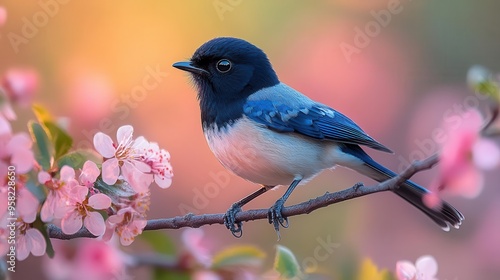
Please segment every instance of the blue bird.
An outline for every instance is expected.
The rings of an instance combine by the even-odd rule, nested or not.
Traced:
[[[173,67],[189,72],[197,89],[201,112],[202,127],[209,147],[224,167],[246,180],[262,185],[260,189],[232,205],[223,217],[226,226],[236,238],[242,236],[242,222],[236,222],[235,217],[243,205],[272,188],[281,185],[289,186],[283,196],[269,209],[268,216],[279,236],[279,226],[288,227],[288,220],[281,213],[284,203],[299,183],[305,183],[323,170],[339,165],[349,168],[380,182],[396,176],[394,172],[377,163],[359,145],[386,152],[392,151],[368,135],[348,117],[329,107],[311,99],[280,81],[265,53],[260,49],[245,40],[227,37],[219,37],[206,42],[196,50],[190,61],[174,63]],[[411,181],[406,181],[393,192],[422,211],[446,231],[451,226],[458,228],[464,218],[462,214],[452,206],[444,202],[439,209],[428,208],[421,199],[429,191]]]

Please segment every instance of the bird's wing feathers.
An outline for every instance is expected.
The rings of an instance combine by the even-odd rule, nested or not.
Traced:
[[[276,102],[269,100],[247,100],[243,108],[244,114],[249,118],[272,129],[281,132],[295,132],[312,138],[330,140],[343,143],[364,145],[379,150],[387,152],[393,152],[369,136],[357,125],[351,120],[342,114],[324,105],[318,103],[310,104],[299,107],[292,107],[281,102]]]

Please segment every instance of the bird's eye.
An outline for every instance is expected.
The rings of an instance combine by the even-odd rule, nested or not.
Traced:
[[[229,71],[231,69],[232,65],[230,61],[226,59],[222,59],[218,61],[216,65],[216,69],[221,73],[225,73]]]

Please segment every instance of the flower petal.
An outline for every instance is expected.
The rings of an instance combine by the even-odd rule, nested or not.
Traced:
[[[42,234],[39,230],[32,228],[31,228],[26,231],[26,238],[30,239],[31,246],[30,250],[33,255],[36,256],[41,256],[45,254],[46,248],[46,242]]]
[[[398,280],[411,280],[415,278],[417,271],[416,267],[410,262],[408,261],[398,261],[396,264],[396,273]]]
[[[75,179],[75,170],[71,167],[66,165],[62,167],[60,173],[60,179],[65,182],[67,183],[68,182]]]
[[[93,141],[95,149],[105,158],[111,158],[114,156],[116,148],[113,146],[113,142],[111,138],[107,135],[101,132],[99,132],[94,135],[94,137]]]
[[[97,177],[100,175],[100,171],[96,164],[93,162],[89,160],[87,160],[84,164],[82,170],[82,172],[80,176],[80,180],[83,184],[87,185],[92,184],[96,181]]]
[[[87,187],[78,185],[72,188],[69,197],[70,201],[74,203],[76,202],[81,203],[84,201],[89,191],[89,190]]]
[[[111,200],[107,195],[100,193],[91,196],[88,201],[88,205],[95,209],[100,210],[106,209],[110,207],[111,205]]]
[[[436,275],[438,270],[438,266],[437,262],[434,257],[433,257],[429,255],[425,255],[417,259],[416,264],[416,268],[419,274],[421,274],[425,277],[422,279],[433,279]]]
[[[18,237],[16,250],[17,256],[16,254],[17,260],[21,261],[27,258],[31,250],[31,246],[30,241],[25,235],[21,235]]]
[[[46,171],[42,171],[38,173],[38,182],[42,184],[45,184],[46,182],[51,180],[52,178],[49,173],[45,172]]]
[[[82,216],[76,211],[72,211],[68,213],[67,213],[61,222],[61,228],[64,234],[73,234],[77,232],[82,228],[83,224],[82,220]]]
[[[122,174],[125,179],[130,185],[137,193],[141,193],[147,191],[149,186],[153,179],[151,174],[144,173],[139,170],[131,163],[126,161],[123,165],[121,171],[122,169]]]
[[[131,140],[134,130],[132,126],[130,125],[125,125],[118,128],[117,133],[117,140],[119,144],[122,144]]]
[[[118,164],[118,160],[115,158],[111,158],[111,159],[104,161],[102,165],[102,178],[105,183],[109,185],[111,185],[115,184],[118,178],[120,171],[119,165]]]
[[[495,168],[499,164],[500,160],[500,150],[496,144],[492,140],[488,139],[479,139],[474,145],[472,149],[473,153],[472,152],[474,162],[477,167],[483,170],[491,170]]]
[[[94,235],[96,236],[100,236],[104,234],[106,229],[105,223],[103,217],[97,212],[89,212],[87,216],[84,220],[84,224],[87,229]]]
[[[161,188],[167,188],[171,185],[172,181],[172,179],[165,176],[155,175],[154,178],[157,185]]]
[[[34,156],[33,152],[30,150],[18,150],[12,155],[11,162],[12,165],[16,166],[17,171],[21,174],[27,173],[29,171],[33,168],[35,159]]]

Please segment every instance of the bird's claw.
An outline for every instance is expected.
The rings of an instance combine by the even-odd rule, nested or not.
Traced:
[[[280,199],[276,201],[276,202],[268,211],[268,222],[273,225],[276,232],[278,236],[278,241],[280,238],[280,225],[284,228],[288,228],[289,226],[288,218],[287,217],[283,217],[282,212],[282,211],[284,204],[284,199]]]
[[[236,215],[237,213],[242,211],[241,206],[235,203],[229,208],[224,216],[224,225],[225,225],[227,229],[229,229],[234,237],[239,238],[241,237],[243,233],[242,228],[242,222],[240,221],[236,222]]]

